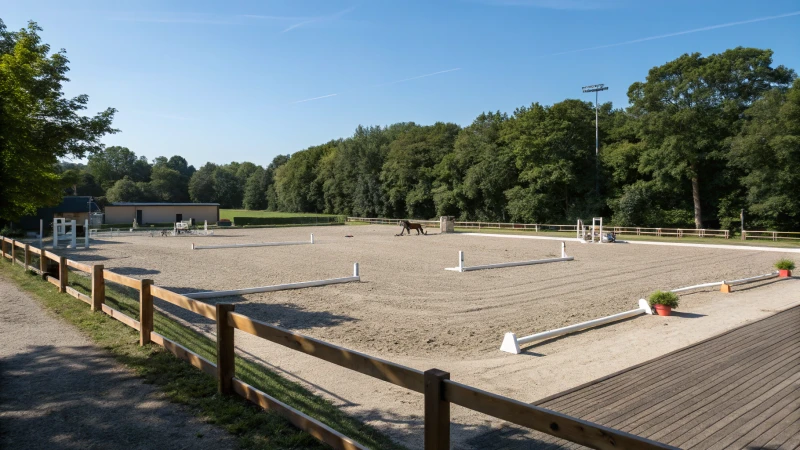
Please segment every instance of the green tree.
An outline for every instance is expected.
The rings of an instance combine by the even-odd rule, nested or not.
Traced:
[[[232,170],[221,167],[216,170],[213,175],[214,197],[214,201],[220,203],[221,208],[232,208],[237,209],[242,207],[243,191],[242,185]]]
[[[639,137],[644,144],[641,165],[642,171],[661,183],[688,182],[696,228],[702,228],[704,205],[715,206],[717,199],[706,199],[704,193],[735,188],[729,184],[711,185],[709,191],[704,191],[702,184],[712,181],[724,181],[729,139],[737,134],[743,123],[743,112],[766,92],[775,87],[787,87],[795,74],[784,66],[772,67],[772,51],[740,47],[703,58],[699,53],[685,54],[675,60],[651,69],[645,82],[635,82],[628,91],[632,114],[638,117]]]
[[[111,146],[90,156],[87,165],[87,169],[99,184],[105,188],[110,188],[116,181],[128,176],[132,181],[139,182],[144,182],[149,181],[150,177],[151,166],[145,157],[138,158],[134,152],[125,147],[115,146]]]
[[[180,172],[171,168],[166,164],[160,165],[156,164],[152,170],[149,186],[156,201],[167,202],[189,202],[188,183]]]
[[[214,175],[218,168],[218,165],[208,162],[192,175],[189,184],[189,194],[192,202],[206,203],[215,202],[216,198]]]
[[[130,178],[126,176],[114,183],[112,187],[107,190],[106,197],[109,202],[132,202],[145,201],[145,195],[142,191],[141,186],[139,185]]]
[[[745,112],[751,120],[744,127],[740,135],[733,140],[731,155],[731,164],[743,171],[742,183],[746,189],[748,212],[754,216],[754,222],[760,226],[774,229],[791,230],[800,229],[800,199],[797,194],[800,187],[800,79],[797,79],[787,92],[777,88],[771,91]]]
[[[79,113],[87,108],[88,96],[82,95],[67,99],[62,91],[64,83],[70,81],[66,76],[69,61],[64,50],[51,54],[49,45],[43,43],[39,35],[41,28],[34,22],[17,32],[9,32],[0,19],[0,219],[15,220],[25,214],[32,214],[40,207],[59,204],[64,187],[57,168],[58,159],[66,157],[79,158],[98,152],[102,147],[100,137],[117,131],[111,127],[115,110],[110,108],[92,117],[84,116]]]
[[[245,184],[243,203],[243,208],[250,210],[263,210],[267,208],[267,196],[266,196],[268,185],[268,171],[260,166],[256,166],[256,168],[248,178]]]

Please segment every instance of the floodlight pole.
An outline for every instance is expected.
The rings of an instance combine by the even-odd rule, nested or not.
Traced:
[[[599,196],[599,92],[610,89],[602,84],[596,84],[598,85],[583,86],[582,89],[584,93],[593,92],[596,94],[596,119],[595,123],[596,127],[596,176],[595,191]]]

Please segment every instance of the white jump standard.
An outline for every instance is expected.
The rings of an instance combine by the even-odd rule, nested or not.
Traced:
[[[644,299],[639,299],[639,308],[609,316],[580,323],[564,327],[519,338],[512,331],[505,334],[500,350],[508,353],[517,354],[521,353],[520,346],[530,343],[556,337],[594,327],[614,322],[643,314],[653,315],[652,310],[648,302]]]
[[[355,262],[352,277],[347,277],[323,280],[319,280],[276,285],[240,289],[223,291],[214,291],[183,294],[185,296],[194,299],[201,299],[240,295],[267,292],[306,288],[320,286],[353,282],[360,282],[359,264]]]
[[[464,255],[463,251],[459,251],[459,267],[445,268],[445,270],[451,271],[464,272],[478,270],[500,268],[518,266],[531,265],[574,260],[574,257],[568,256],[566,254],[564,241],[561,244],[561,258],[555,258],[536,260],[490,264],[466,267],[464,265]]]
[[[192,243],[191,250],[208,249],[233,248],[254,247],[274,246],[295,245],[315,244],[314,237],[311,233],[309,241],[297,241],[277,242],[257,243],[235,244],[207,245],[196,245]]]

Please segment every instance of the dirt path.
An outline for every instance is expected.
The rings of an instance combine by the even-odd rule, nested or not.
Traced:
[[[30,294],[19,289],[14,283],[0,276],[0,411],[0,449],[38,448],[63,449],[123,448],[128,449],[160,448],[165,449],[222,449],[235,447],[234,438],[221,429],[201,422],[179,406],[166,401],[153,386],[147,385],[114,360],[111,355],[94,346],[73,327],[48,314]]]

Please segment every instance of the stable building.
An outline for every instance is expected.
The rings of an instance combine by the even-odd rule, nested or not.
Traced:
[[[201,224],[207,220],[209,224],[219,222],[219,203],[151,203],[117,202],[106,206],[104,220],[105,224],[132,224],[135,218],[138,225],[175,223],[192,219],[197,223]]]

